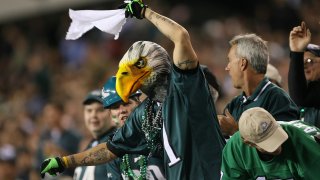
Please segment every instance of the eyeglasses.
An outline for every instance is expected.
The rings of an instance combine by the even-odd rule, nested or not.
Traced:
[[[315,61],[313,59],[309,58],[308,58],[304,60],[304,64],[310,64],[311,65],[315,63]]]

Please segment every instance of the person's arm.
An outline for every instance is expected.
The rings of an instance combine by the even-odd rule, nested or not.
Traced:
[[[144,4],[142,0],[131,0],[130,2],[126,2],[125,4],[120,6],[120,8],[126,8],[126,17],[134,17],[140,19],[146,18],[157,27],[160,32],[162,33],[174,43],[173,60],[174,64],[180,69],[185,70],[197,68],[198,64],[197,56],[191,44],[190,37],[188,31],[183,27],[174,21],[169,18],[159,14],[149,8]]]
[[[108,151],[107,145],[105,142],[94,147],[80,153],[75,154],[67,156],[62,157],[62,159],[63,163],[66,168],[70,168],[80,166],[86,166],[97,165],[105,163],[117,158],[118,157],[114,154],[109,150]]]
[[[236,132],[230,139],[226,145],[223,150],[222,158],[221,173],[221,180],[228,180],[249,179],[253,179],[249,175],[245,170],[244,165],[245,162],[241,162],[241,159],[246,158],[253,158],[251,157],[244,157],[245,153],[240,145],[244,146],[239,133],[240,132]]]
[[[308,97],[306,93],[307,93],[307,81],[305,77],[304,72],[303,54],[305,50],[305,49],[310,42],[311,40],[311,33],[309,29],[308,30],[304,22],[302,22],[300,26],[297,26],[292,29],[289,36],[290,56],[290,61],[288,77],[288,81],[289,93],[292,99],[294,100],[296,104],[304,106],[305,97]]]
[[[145,13],[145,18],[147,19],[157,27],[161,33],[162,33],[174,43],[173,60],[175,65],[179,68],[183,70],[192,69],[196,68],[198,63],[197,56],[192,46],[189,34],[187,30],[183,27],[174,21],[164,16],[157,13],[149,8],[146,8]]]
[[[307,92],[308,84],[307,86],[307,81],[305,77],[304,70],[303,56],[303,52],[292,52],[291,50],[290,55],[290,59],[288,77],[288,89],[290,96],[295,103],[300,106],[305,106],[305,102],[307,96],[308,98]]]
[[[106,143],[102,143],[94,147],[83,152],[67,156],[59,157],[49,158],[44,161],[41,166],[41,171],[40,173],[43,179],[46,173],[48,173],[52,176],[56,176],[58,174],[63,172],[65,168],[73,168],[79,166],[84,166],[97,165],[105,163],[110,161],[116,158],[117,156],[112,153],[112,152],[108,150]]]

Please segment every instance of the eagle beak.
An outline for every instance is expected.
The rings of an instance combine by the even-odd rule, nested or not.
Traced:
[[[146,69],[138,69],[134,67],[128,67],[130,66],[123,64],[125,65],[120,66],[116,75],[116,90],[118,94],[126,104],[129,100],[130,95],[137,91],[137,90],[141,88],[143,80],[144,80],[146,76],[150,74],[150,73],[151,72]]]

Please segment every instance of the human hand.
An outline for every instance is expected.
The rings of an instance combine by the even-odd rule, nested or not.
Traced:
[[[52,158],[49,158],[45,160],[42,162],[41,167],[40,174],[42,178],[44,178],[46,173],[50,174],[52,176],[56,176],[59,172],[59,174],[63,172],[65,168],[64,167],[62,163],[62,161],[60,157],[56,157]]]
[[[234,133],[238,131],[238,125],[236,121],[235,121],[233,117],[228,110],[227,108],[226,111],[226,115],[218,115],[218,119],[222,133],[223,135],[227,135],[230,136],[234,134]]]
[[[142,0],[133,0],[129,1],[124,1],[126,2],[118,7],[121,9],[125,8],[126,9],[125,16],[126,18],[131,17],[136,17],[138,19],[143,19],[145,16],[145,10],[148,6],[144,4]]]
[[[306,25],[304,21],[302,21],[300,26],[297,26],[292,29],[289,36],[289,42],[290,50],[296,52],[304,52],[305,49],[310,42],[311,40],[311,34],[310,30],[306,27]]]

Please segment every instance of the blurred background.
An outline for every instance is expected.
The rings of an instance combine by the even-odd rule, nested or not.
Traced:
[[[154,28],[149,22],[135,19],[128,19],[117,41],[113,36],[94,29],[90,31],[77,40],[65,40],[66,33],[71,22],[68,12],[69,8],[76,10],[106,10],[115,9],[123,2],[119,0],[0,0],[0,135],[0,180],[18,179],[25,180],[39,180],[39,170],[40,162],[46,157],[73,153],[83,150],[91,137],[84,126],[82,101],[88,91],[95,89],[100,89],[108,78],[116,73],[118,62],[132,43],[138,40],[147,40],[156,42],[172,53],[173,44]],[[249,0],[243,1],[225,0],[221,1],[145,0],[145,3],[160,13],[171,18],[184,26],[190,33],[194,47],[201,63],[207,65],[216,76],[222,88],[222,92],[217,104],[217,110],[220,114],[227,102],[240,92],[233,88],[228,74],[225,70],[227,60],[228,42],[233,36],[242,33],[256,33],[268,42],[270,53],[270,63],[277,67],[282,77],[282,86],[287,92],[287,78],[289,58],[288,39],[290,30],[304,20],[312,33],[312,43],[320,44],[320,0],[275,0],[261,1]]]

